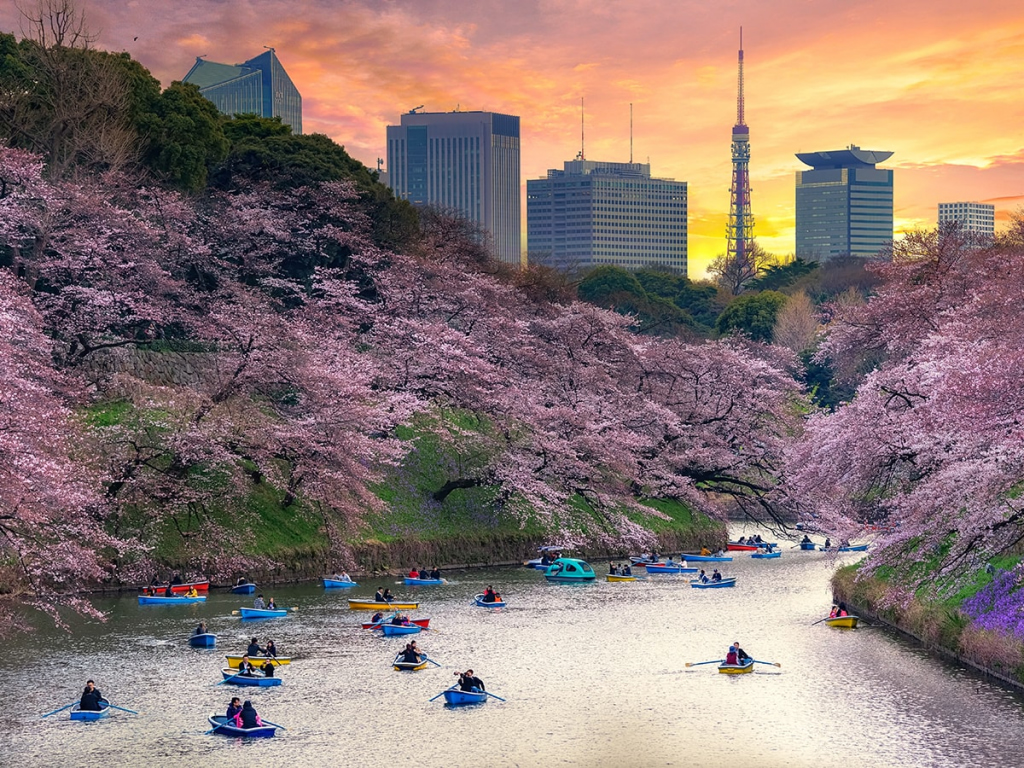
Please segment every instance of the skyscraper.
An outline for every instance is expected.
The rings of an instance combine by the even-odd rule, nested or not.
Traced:
[[[480,111],[440,113],[421,113],[413,110],[402,115],[400,126],[387,126],[387,159],[389,184],[397,197],[408,200],[415,205],[432,205],[455,210],[487,231],[496,257],[509,264],[521,265],[524,260],[521,247],[520,158],[520,117]]]
[[[250,113],[265,117],[280,117],[283,123],[291,126],[293,133],[302,134],[302,98],[278,59],[273,48],[269,48],[262,54],[241,64],[230,65],[207,61],[200,56],[182,81],[195,84],[200,88],[200,93],[215,104],[220,112],[228,115]]]
[[[892,156],[892,152],[863,150],[854,144],[845,149],[825,152],[799,153],[795,156],[814,170],[796,172],[796,256],[805,260],[826,261],[835,256],[846,255],[873,257],[893,239],[893,170],[879,169],[874,166]]]
[[[953,222],[958,222],[964,231],[975,232],[991,238],[994,234],[994,224],[995,208],[994,204],[986,204],[975,202],[938,203],[938,224]]]
[[[750,157],[749,130],[745,123],[744,82],[743,67],[744,59],[741,27],[738,62],[737,119],[732,131],[731,153],[732,159],[732,175],[729,218],[727,226],[727,249],[726,256],[729,261],[746,261],[747,254],[753,244],[753,228],[754,222],[751,206],[751,194],[749,182],[749,161]]]
[[[647,266],[659,266],[687,274],[687,182],[652,178],[649,164],[602,162],[579,159],[565,162],[563,170],[549,170],[546,178],[527,181],[527,217],[528,251],[531,261],[558,268],[572,270],[610,264],[634,270]]]

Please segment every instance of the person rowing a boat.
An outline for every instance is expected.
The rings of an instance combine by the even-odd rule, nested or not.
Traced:
[[[620,572],[620,575],[625,576],[632,576],[631,566],[629,562],[626,562],[623,566]]]
[[[265,609],[265,603],[263,595],[259,594],[255,599],[253,605],[254,609],[259,610]]]
[[[243,705],[241,710],[236,718],[236,726],[248,729],[262,727],[263,723],[250,700],[246,700]]]
[[[710,580],[713,582],[718,582],[722,581],[722,576],[718,568],[714,569]]]
[[[697,578],[702,583],[708,583],[709,579],[704,569],[701,569]]]
[[[711,555],[710,551],[706,546],[702,546],[700,551],[700,555],[705,557]]]
[[[371,624],[378,624],[382,622],[384,617],[383,612],[378,611],[371,617]]]
[[[808,536],[805,534],[803,538],[800,543],[803,544],[808,544],[812,543]]]
[[[433,580],[441,580],[441,572],[439,568],[435,565],[430,573],[430,578]]]
[[[409,578],[417,579],[421,578],[420,573],[414,565],[409,572],[408,575]]]
[[[237,675],[250,677],[255,675],[256,668],[254,666],[251,662],[248,654],[245,654],[239,663],[238,671]]]
[[[483,681],[479,678],[475,676],[473,670],[469,669],[464,673],[460,673],[456,672],[455,674],[459,679],[458,683],[462,691],[471,692],[481,692],[485,691],[485,687]]]
[[[197,636],[207,634],[207,626],[204,621],[201,621],[199,625],[195,629],[193,632],[193,636]]]
[[[414,643],[408,643],[404,649],[400,652],[396,661],[409,664],[420,664],[423,660],[422,655],[416,647]]]
[[[726,660],[726,664],[739,665],[744,665],[750,658],[740,646],[737,640],[730,647],[727,653]]]
[[[485,590],[483,597],[483,602],[488,603],[501,602],[500,594],[496,593],[491,585],[488,585]]]
[[[258,639],[254,636],[248,645],[245,656],[252,656],[256,657],[263,656],[264,654],[263,650],[258,643]]]
[[[79,709],[83,711],[101,711],[100,702],[106,702],[103,696],[98,688],[96,688],[93,680],[88,680],[79,703]]]
[[[242,705],[239,697],[233,697],[230,702],[226,712],[226,717],[229,719],[234,720],[242,710]]]

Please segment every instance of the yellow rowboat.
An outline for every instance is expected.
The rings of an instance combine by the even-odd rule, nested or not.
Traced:
[[[609,582],[621,582],[636,581],[639,579],[634,576],[627,576],[615,574],[607,574],[605,579]]]
[[[737,664],[735,665],[723,663],[719,665],[718,669],[719,673],[733,675],[751,673],[753,670],[753,665],[754,661],[749,658],[745,664]]]
[[[419,608],[419,602],[397,602],[393,601],[389,603],[370,600],[356,600],[348,599],[349,608],[353,610],[378,610],[386,612],[390,610],[414,610]]]
[[[419,671],[425,669],[428,663],[426,660],[418,664],[411,662],[394,662],[393,665],[394,670],[399,671]]]
[[[248,658],[252,664],[257,667],[261,667],[269,660],[274,666],[285,665],[290,665],[291,661],[291,657],[268,657],[252,656]],[[226,655],[229,668],[238,668],[243,657],[240,653],[239,655]]]
[[[859,617],[854,615],[847,615],[849,616],[829,618],[825,619],[825,622],[828,626],[842,628],[856,628],[858,623]]]

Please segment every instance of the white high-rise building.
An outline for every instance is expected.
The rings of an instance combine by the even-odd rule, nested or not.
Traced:
[[[480,111],[440,113],[419,113],[414,110],[401,116],[401,126],[387,126],[387,180],[395,195],[416,205],[431,205],[456,210],[488,232],[495,257],[509,264],[521,265],[524,261],[521,244],[520,163],[520,117]]]
[[[527,181],[527,220],[528,252],[530,261],[561,269],[572,271],[604,265],[613,265],[633,270],[645,267],[661,267],[687,275],[687,183],[670,179],[651,178],[650,164],[604,162],[579,159],[565,162],[563,170],[549,170],[546,178]]]
[[[975,202],[938,203],[938,223],[958,222],[963,230],[982,234],[990,237],[994,236],[995,205]]]

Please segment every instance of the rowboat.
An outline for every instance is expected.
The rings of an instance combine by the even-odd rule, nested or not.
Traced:
[[[583,560],[570,558],[558,558],[544,572],[546,577],[549,581],[573,583],[596,581],[596,575],[591,566]]]
[[[274,657],[250,656],[249,659],[254,666],[260,667],[269,661],[276,666],[291,665],[291,657]],[[244,655],[239,654],[237,655],[226,655],[229,667],[237,669]]]
[[[287,609],[266,609],[246,608],[244,607],[239,609],[240,614],[242,619],[255,619],[278,618],[285,617],[289,614]]]
[[[443,691],[445,703],[454,706],[483,703],[487,700],[487,696],[486,692],[478,691],[464,691],[454,688]]]
[[[416,634],[422,631],[423,628],[416,624],[404,625],[398,625],[386,623],[379,626],[383,633],[386,637],[403,635]]]
[[[180,605],[187,604],[202,603],[206,601],[206,596],[187,597],[185,596],[174,596],[170,597],[162,596],[150,596],[140,595],[138,598],[138,605]]]
[[[322,577],[324,588],[328,589],[349,588],[359,586],[356,582],[349,580],[348,581],[326,577]]]
[[[209,591],[210,584],[208,580],[169,585],[173,594],[183,594],[189,592],[191,588],[195,587],[196,591],[201,593]],[[167,590],[168,584],[153,584],[147,588],[160,592]]]
[[[442,585],[448,582],[444,579],[431,579],[415,578],[406,576],[403,580],[405,585],[412,586],[431,586]]]
[[[617,574],[607,574],[605,579],[609,582],[618,582],[637,581],[638,577],[630,575],[628,576]]]
[[[377,622],[363,622],[360,626],[364,629],[379,629],[385,622],[384,620]],[[410,619],[411,623],[423,628],[428,628],[430,620],[430,618],[426,618],[424,619]]]
[[[396,660],[393,664],[394,669],[397,671],[418,671],[426,668],[428,663],[427,661],[418,662],[410,662],[398,661]]]
[[[728,578],[724,578],[719,581],[714,581],[702,582],[698,580],[693,580],[689,583],[691,587],[704,589],[711,588],[722,588],[735,586],[736,580],[735,576]]]
[[[200,634],[194,634],[189,637],[189,645],[193,647],[207,648],[214,647],[216,643],[216,635],[211,633],[204,633]]]
[[[282,685],[282,678],[272,677],[268,677],[262,674],[255,673],[250,675],[240,675],[236,669],[232,668],[223,668],[222,674],[227,684],[239,686],[270,687]]]
[[[568,548],[553,546],[546,546],[538,548],[537,552],[541,553],[541,557],[535,558],[524,562],[524,566],[534,568],[540,570],[545,570],[556,558],[560,557],[563,551],[568,551]]]
[[[867,543],[862,545],[842,546],[835,551],[842,552],[859,552],[866,551],[868,547]]]
[[[87,721],[92,721],[107,717],[109,714],[109,703],[101,700],[99,703],[100,710],[80,710],[80,704],[76,704],[71,710],[70,715],[70,720]]]
[[[687,561],[706,562],[725,562],[732,561],[733,557],[729,556],[706,555],[692,554],[685,554],[685,558]]]
[[[734,542],[729,542],[727,545],[727,551],[756,551],[759,547],[755,544],[751,545],[746,543],[742,544]]]
[[[856,628],[859,620],[859,617],[855,615],[847,615],[849,616],[826,618],[825,622],[828,626],[840,628]]]
[[[649,564],[646,566],[648,574],[664,573],[668,574],[697,573],[698,569],[695,567],[691,567],[674,564],[673,565],[663,564]]]
[[[242,728],[233,724],[234,720],[229,718],[225,715],[209,715],[208,720],[213,728],[212,732],[223,735],[237,737],[267,738],[274,737],[277,726],[265,725],[253,728]]]
[[[256,583],[242,583],[244,584],[239,584],[232,587],[231,592],[237,594],[251,594],[255,592],[256,587]]]
[[[817,545],[812,542],[801,542],[799,546],[801,550],[806,551],[811,551],[815,550]]]
[[[371,599],[367,600],[351,599],[348,602],[350,610],[385,610],[389,609],[396,610],[415,610],[419,608],[419,602],[377,602]]]
[[[756,559],[771,559],[780,558],[782,553],[780,552],[756,552],[751,555],[751,558]]]
[[[661,561],[656,561],[646,557],[639,557],[633,556],[629,558],[633,565],[639,565],[644,566],[650,563],[658,563]]]
[[[493,600],[489,603],[485,601],[483,595],[478,595],[472,599],[476,600],[476,604],[485,608],[505,608],[505,600]]]
[[[718,666],[719,673],[724,674],[733,674],[731,675],[751,673],[753,670],[754,659],[748,659],[747,661],[741,664],[731,664],[723,663]]]

